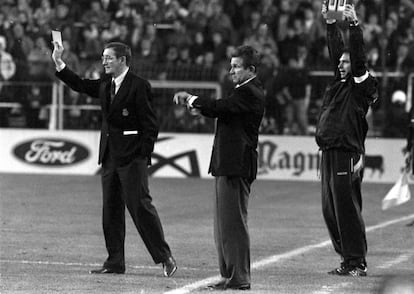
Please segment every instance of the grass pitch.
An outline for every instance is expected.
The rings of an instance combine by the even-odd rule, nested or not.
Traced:
[[[189,179],[167,179],[151,178],[150,189],[164,228],[165,234],[179,267],[177,273],[171,278],[163,278],[161,266],[153,264],[127,212],[126,259],[127,270],[125,275],[92,275],[87,272],[91,269],[100,266],[106,257],[101,221],[102,200],[99,177],[0,174],[1,235],[0,252],[1,293],[205,293],[203,286],[209,281],[216,279],[219,275],[213,237],[213,198],[214,184],[213,180]],[[320,184],[315,182],[258,181],[253,184],[249,207],[249,226],[251,241],[252,279],[252,293],[312,293],[316,294],[335,293],[378,293],[383,282],[392,274],[406,280],[414,279],[414,226],[405,226],[414,220],[414,200],[382,212],[380,202],[392,185],[372,184],[363,184],[363,213],[367,227],[369,276],[364,278],[330,276],[325,273],[340,263],[328,240],[329,236],[322,218],[320,200]]]

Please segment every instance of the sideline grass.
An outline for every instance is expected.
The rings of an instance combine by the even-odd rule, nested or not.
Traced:
[[[150,179],[150,189],[163,224],[167,240],[179,265],[179,270],[173,278],[164,278],[160,266],[154,265],[127,214],[126,256],[127,271],[125,275],[96,276],[88,274],[89,269],[101,264],[106,256],[101,226],[101,206],[100,177],[90,177],[34,175],[12,175],[0,174],[1,235],[0,252],[1,293],[164,293],[218,274],[212,229],[213,181],[196,179]],[[368,253],[369,277],[362,279],[355,279],[328,276],[326,272],[338,264],[339,260],[330,246],[304,253],[252,271],[252,293],[340,293],[374,293],[382,280],[390,274],[406,276],[414,275],[414,228],[405,226],[403,221],[368,233]],[[253,185],[249,208],[249,226],[251,238],[252,262],[299,248],[326,241],[328,236],[321,214],[319,183],[304,182],[258,181]],[[412,214],[414,210],[413,201],[385,212],[380,209],[381,201],[391,185],[364,184],[364,216],[367,227]]]

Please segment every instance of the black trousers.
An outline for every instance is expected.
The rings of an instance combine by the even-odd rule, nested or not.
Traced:
[[[218,259],[221,276],[226,279],[229,286],[238,286],[250,284],[250,242],[247,223],[247,212],[250,189],[250,184],[246,179],[239,177],[232,177],[220,176],[215,178],[216,198],[214,216],[214,231],[215,241],[218,253]]]
[[[363,159],[362,155],[356,153],[337,150],[322,151],[322,162],[321,166],[322,184],[322,205],[323,215],[335,250],[343,259],[347,263],[356,265],[365,261],[367,250],[365,227],[361,212],[362,208],[361,186],[363,167]]]
[[[103,228],[108,257],[104,264],[104,267],[125,270],[124,246],[125,234],[125,206],[126,206],[141,237],[144,243],[155,263],[159,263],[165,261],[171,254],[170,249],[164,238],[164,234],[160,220],[156,209],[152,204],[152,199],[149,193],[147,166],[147,158],[137,158],[126,165],[121,167],[116,166],[109,154],[106,154],[103,164],[102,182],[103,198]]]

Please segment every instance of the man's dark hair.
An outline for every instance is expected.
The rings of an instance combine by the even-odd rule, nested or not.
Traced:
[[[232,55],[232,57],[238,57],[242,59],[244,68],[253,67],[254,67],[254,72],[258,72],[257,71],[260,61],[260,56],[257,50],[252,47],[247,45],[242,45],[244,46],[239,46]]]
[[[350,48],[348,47],[344,47],[342,50],[342,54],[346,53],[350,53]]]
[[[104,47],[104,49],[109,49],[107,48],[113,49],[117,58],[124,56],[125,56],[126,60],[126,65],[128,65],[129,66],[131,58],[132,53],[131,52],[131,48],[127,45],[123,43],[119,42],[113,42],[106,44]]]

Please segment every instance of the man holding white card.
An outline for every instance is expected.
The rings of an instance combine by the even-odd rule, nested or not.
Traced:
[[[151,164],[151,156],[158,133],[158,127],[155,114],[151,106],[152,94],[149,82],[135,75],[129,68],[131,53],[130,47],[122,43],[115,42],[105,45],[102,57],[102,63],[105,73],[99,80],[83,79],[69,69],[62,59],[63,48],[56,33],[53,37],[54,48],[52,58],[56,66],[56,76],[74,90],[101,100],[102,120],[99,157],[99,161],[102,165],[103,215],[103,228],[108,256],[102,267],[90,272],[96,274],[114,273],[121,274],[125,272],[124,242],[125,236],[125,205],[130,213],[136,227],[155,263],[162,263],[165,276],[170,277],[175,273],[177,266],[166,241],[158,214],[152,203],[152,198],[149,193],[147,165]]]

